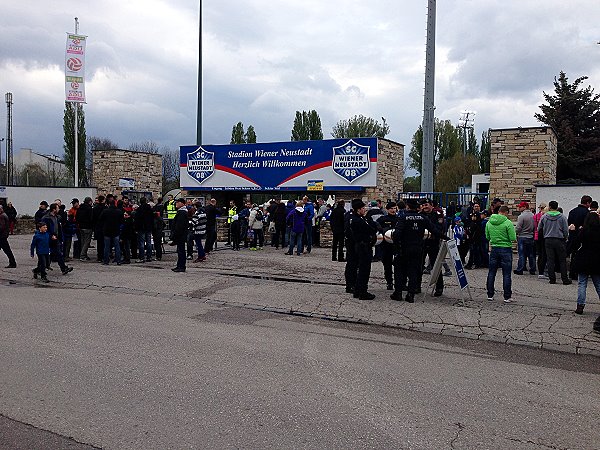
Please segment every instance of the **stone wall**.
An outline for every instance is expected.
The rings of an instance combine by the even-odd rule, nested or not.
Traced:
[[[378,159],[377,164],[378,168],[377,179],[377,186],[366,188],[363,197],[363,201],[378,199],[382,199],[384,203],[389,199],[394,200],[397,198],[397,194],[402,191],[403,179],[404,145],[396,142],[385,139],[378,139]]]
[[[532,204],[536,204],[536,184],[556,184],[557,148],[557,136],[551,127],[531,127],[527,128],[495,129],[491,130],[490,187],[490,198],[500,197],[511,210],[524,199]]]
[[[98,150],[93,152],[93,184],[98,188],[98,193],[104,195],[108,193],[119,194],[124,190],[147,191],[151,192],[154,199],[161,195],[162,185],[162,155],[118,149],[116,150]],[[135,182],[135,188],[119,188],[119,178],[132,178]]]

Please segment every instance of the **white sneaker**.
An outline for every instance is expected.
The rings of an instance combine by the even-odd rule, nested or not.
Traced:
[[[514,302],[514,300],[510,298],[508,299],[504,299],[504,303],[510,303]]]
[[[542,279],[548,279],[548,276],[542,274],[537,276],[539,277],[537,278]]]
[[[494,301],[494,298],[492,297],[488,297],[487,300],[490,301]]]

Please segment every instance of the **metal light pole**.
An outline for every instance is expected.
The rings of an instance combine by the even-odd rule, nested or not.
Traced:
[[[202,145],[202,0],[199,0],[199,43],[198,66],[197,108],[197,134],[196,143],[198,146]]]
[[[425,87],[424,97],[423,130],[423,140],[421,172],[421,192],[432,192],[434,183],[433,177],[434,163],[434,113],[435,109],[434,102],[435,68],[435,35],[436,13],[436,0],[428,0],[428,7],[427,33],[426,48]]]
[[[13,101],[12,93],[9,92],[5,94],[5,99],[7,107],[7,118],[6,141],[6,185],[10,185],[13,181],[13,148],[12,150],[13,145],[12,138],[13,134],[12,127],[12,109]]]

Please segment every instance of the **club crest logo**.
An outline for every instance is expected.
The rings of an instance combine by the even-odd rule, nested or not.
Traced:
[[[365,146],[355,143],[352,139],[338,147],[333,147],[333,155],[332,168],[335,173],[350,183],[364,175],[369,171],[370,167],[369,146]]]
[[[187,170],[188,174],[201,183],[210,177],[214,172],[214,153],[206,151],[202,147],[198,147],[198,149],[191,153],[187,153]]]

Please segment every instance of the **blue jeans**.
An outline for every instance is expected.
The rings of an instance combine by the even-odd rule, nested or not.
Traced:
[[[194,234],[193,236],[197,251],[198,257],[198,259],[203,259],[206,255],[206,253],[202,243],[202,236],[198,234]]]
[[[307,250],[309,253],[311,251],[312,247],[312,238],[313,228],[312,223],[310,223],[305,225],[306,242]]]
[[[152,232],[137,231],[138,253],[138,258],[141,260],[150,260],[152,255],[152,242],[151,244]]]
[[[302,242],[302,232],[298,233],[291,231],[290,236],[288,253],[293,253],[294,243],[296,243],[297,250],[297,254],[302,254],[303,249]]]
[[[535,273],[536,266],[535,249],[535,244],[533,238],[524,238],[518,237],[518,262],[516,270],[520,272],[527,270],[526,265],[527,261],[528,263],[530,273]]]
[[[578,286],[577,305],[585,305],[586,301],[586,295],[588,280],[589,277],[591,277],[595,288],[598,295],[600,298],[600,275],[596,274],[589,275],[585,274],[578,274]]]
[[[503,287],[504,299],[510,299],[512,295],[511,286],[512,282],[511,278],[512,266],[512,248],[492,247],[489,257],[489,269],[487,279],[487,290],[488,298],[492,298],[495,292],[494,285],[497,269],[501,266],[503,278]]]
[[[112,246],[115,250],[115,262],[120,265],[121,261],[121,253],[119,241],[119,236],[112,237],[104,236],[104,247],[103,264],[109,264],[109,257]]]

